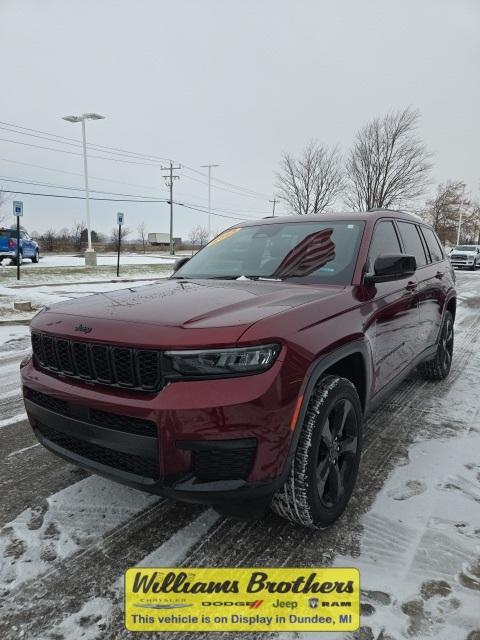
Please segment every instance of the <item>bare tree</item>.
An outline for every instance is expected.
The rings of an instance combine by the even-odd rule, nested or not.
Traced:
[[[428,184],[431,165],[430,161],[431,155],[424,144],[415,134],[420,116],[418,112],[407,108],[402,111],[390,113],[381,118],[377,118],[366,124],[357,134],[346,163],[347,189],[346,203],[354,209],[365,210],[385,207],[404,206],[423,194]]]
[[[143,221],[138,225],[137,230],[139,235],[139,239],[142,245],[144,254],[146,251],[146,247],[147,239],[148,235],[146,229],[146,225],[144,221]]]
[[[341,167],[341,160],[338,149],[325,147],[315,142],[311,142],[305,148],[299,158],[294,158],[290,153],[283,153],[279,171],[276,175],[276,185],[280,198],[289,204],[293,211],[297,214],[318,214],[334,203],[343,190],[344,186],[343,171]]]
[[[190,242],[192,246],[198,246],[202,247],[208,242],[209,234],[207,227],[203,227],[200,225],[195,226],[190,232],[188,237]]]
[[[114,227],[112,230],[111,235],[111,240],[112,246],[113,244],[116,249],[118,247],[119,237],[119,231],[118,227]],[[127,236],[131,234],[131,230],[129,227],[123,226],[122,227],[121,234],[122,242]]]
[[[72,228],[71,233],[71,242],[73,247],[76,251],[80,252],[82,248],[82,242],[84,234],[86,228],[85,224],[82,220],[81,222],[75,222]]]
[[[437,195],[432,199],[427,201],[425,210],[423,215],[433,227],[439,236],[440,240],[445,244],[449,242],[455,243],[456,239],[458,226],[461,215],[468,227],[468,220],[470,216],[470,201],[467,196],[465,183],[461,181],[452,181],[450,180],[445,183],[439,184],[437,188]]]
[[[56,248],[58,237],[56,231],[52,228],[50,228],[40,235],[39,240],[41,241],[43,250],[46,252],[53,252]]]

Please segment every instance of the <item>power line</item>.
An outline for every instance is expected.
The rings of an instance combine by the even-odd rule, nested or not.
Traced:
[[[3,180],[7,182],[52,188],[75,191],[84,191],[84,189],[80,187],[76,187],[61,185],[38,181],[31,181],[12,178],[5,176],[0,176],[0,180]],[[138,198],[146,201],[159,202],[169,202],[169,199],[159,199],[152,196],[146,196],[139,194],[129,194],[114,192],[92,189],[92,193],[120,196],[131,198]],[[225,211],[228,213],[245,213],[245,211],[232,209],[215,208],[216,211]],[[197,209],[206,213],[209,211],[201,205],[196,205],[196,203],[190,203],[186,202],[185,204],[194,205],[202,209]],[[264,212],[255,212],[250,210],[247,212],[254,216],[256,214],[260,216],[266,215]],[[244,218],[237,218],[240,219],[255,219],[248,216]],[[3,191],[8,192],[8,191],[0,187],[0,192]]]
[[[0,138],[0,141],[16,144],[33,148],[38,148],[43,150],[47,150],[75,156],[82,156],[82,154],[71,151],[38,145],[4,138]],[[158,163],[151,163],[128,160],[112,157],[96,156],[98,155],[89,154],[89,157],[104,160],[108,160],[121,163],[148,166],[153,166],[158,167]]]
[[[49,197],[63,199],[84,200],[86,196],[72,196],[61,194],[50,194],[34,192],[29,192],[1,189],[2,192],[12,194],[45,197]],[[117,202],[126,202],[147,204],[158,203],[170,203],[170,200],[164,199],[155,199],[147,200],[112,198],[102,198],[94,197],[89,199],[96,201]],[[189,204],[178,201],[174,201],[174,204],[203,213],[207,213],[208,210],[193,206]],[[225,218],[237,220],[248,220],[253,218],[248,218],[216,213],[212,213],[212,215]]]
[[[28,135],[34,137],[43,139],[60,144],[68,144],[77,148],[81,148],[79,141],[74,138],[59,135],[2,121],[0,121],[0,125],[7,125],[7,127],[13,127],[13,129],[0,126],[1,129],[22,135]],[[101,153],[119,155],[129,158],[140,158],[145,160],[149,160],[157,164],[166,160],[166,158],[152,154],[148,154],[140,153],[120,148],[97,144],[89,143],[88,148],[97,150]],[[229,186],[238,191],[251,196],[257,195],[262,199],[268,197],[264,194],[245,187],[216,178],[212,178],[213,181]],[[184,168],[207,178],[207,175],[188,165],[183,164]],[[3,139],[4,141],[13,142],[20,144],[26,144],[21,142]],[[99,156],[92,156],[90,157],[96,157],[100,159],[109,159]],[[131,164],[143,164],[139,162],[133,163]],[[14,129],[20,129],[23,131],[17,131]],[[57,149],[60,152],[65,150]],[[117,157],[116,161],[121,161]],[[56,137],[57,140],[51,139]],[[150,164],[145,163],[148,167]],[[217,184],[216,188],[220,188]]]

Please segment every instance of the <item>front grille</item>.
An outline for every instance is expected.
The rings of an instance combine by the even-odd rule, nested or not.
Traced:
[[[24,394],[27,399],[36,404],[62,415],[83,419],[88,422],[106,428],[136,435],[140,435],[152,437],[157,437],[157,429],[155,423],[149,420],[117,414],[95,409],[90,409],[83,406],[72,404],[26,387],[24,387]]]
[[[467,260],[467,256],[466,255],[454,254],[450,256],[450,259],[460,261],[465,261]]]
[[[240,479],[245,480],[248,476],[253,465],[256,451],[256,439],[248,439],[242,446],[227,448],[220,447],[216,448],[215,446],[196,450],[192,450],[192,472],[197,479],[203,481],[214,481]]]
[[[99,410],[90,409],[90,421],[100,426],[138,435],[143,435],[153,437],[157,437],[157,429],[155,423],[145,420],[111,413]]]
[[[45,439],[68,451],[94,462],[127,472],[148,478],[157,479],[159,475],[158,461],[148,459],[138,456],[108,449],[73,437],[63,433],[37,422],[36,428]]]
[[[71,408],[68,403],[59,399],[55,398],[29,388],[24,388],[25,397],[32,401],[32,402],[57,413],[68,416],[71,415]]]
[[[101,345],[56,337],[34,332],[31,337],[33,352],[38,366],[49,371],[60,375],[103,385],[153,392],[160,390],[163,386],[162,365],[162,355],[160,351]]]

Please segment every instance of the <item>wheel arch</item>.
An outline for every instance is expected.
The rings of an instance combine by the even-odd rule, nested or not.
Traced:
[[[449,311],[452,315],[454,321],[455,321],[457,304],[456,296],[452,295],[448,300],[445,306],[445,309]]]
[[[300,407],[296,413],[295,422],[292,426],[294,430],[294,440],[295,446],[298,434],[298,425],[302,423],[306,413],[310,397],[315,386],[320,378],[326,374],[337,375],[346,378],[352,382],[357,390],[364,414],[368,410],[372,376],[372,363],[370,350],[365,339],[361,338],[352,341],[328,353],[321,356],[312,363],[307,372],[299,396]]]
[[[281,476],[285,478],[288,474],[301,432],[301,425],[305,417],[312,392],[320,378],[325,375],[337,375],[350,380],[357,390],[364,416],[368,412],[372,379],[372,364],[371,351],[365,338],[359,338],[352,341],[316,359],[308,369],[299,397],[300,407],[294,414],[292,427],[293,435]]]

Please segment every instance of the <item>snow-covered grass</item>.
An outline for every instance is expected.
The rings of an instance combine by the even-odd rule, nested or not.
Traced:
[[[55,254],[46,254],[41,256],[40,262],[36,264],[31,263],[27,258],[22,265],[22,269],[33,270],[45,267],[82,267],[86,264],[84,257],[79,255]],[[168,264],[172,264],[177,258],[164,255],[149,253],[126,253],[122,252],[120,260],[121,265],[126,265],[159,264],[163,263]],[[117,254],[109,254],[97,253],[97,263],[99,266],[112,265],[116,265],[117,261]],[[15,267],[6,260],[4,268]]]

